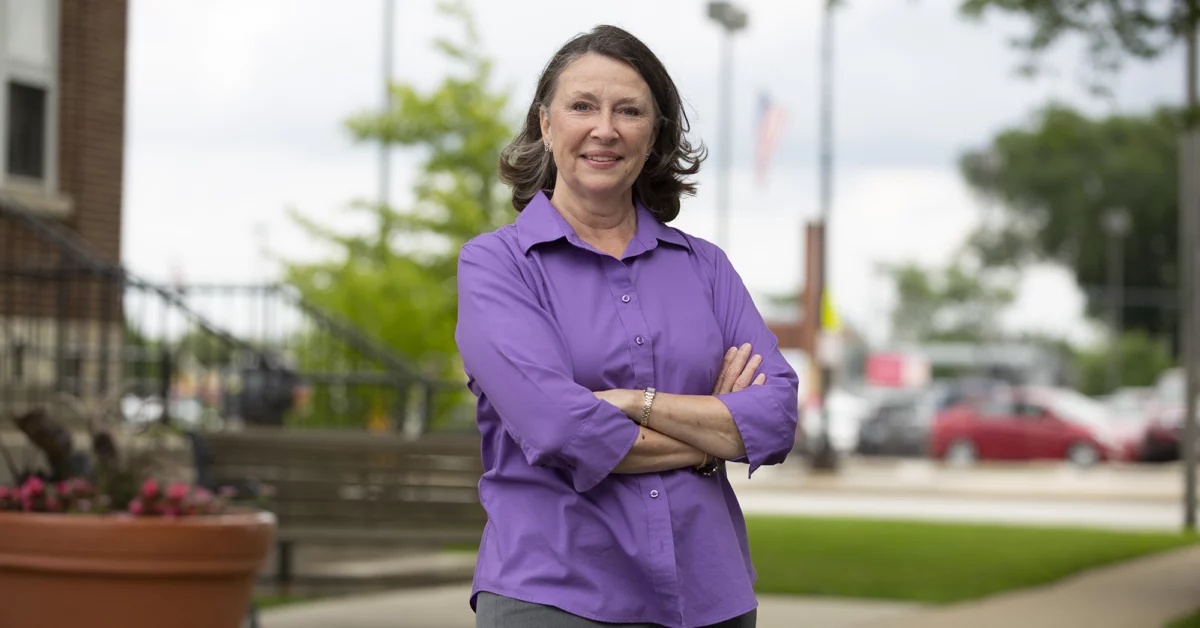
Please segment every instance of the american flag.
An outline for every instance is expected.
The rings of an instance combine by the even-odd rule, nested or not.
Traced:
[[[782,136],[786,117],[783,109],[773,102],[769,94],[763,91],[760,98],[759,116],[757,134],[757,144],[755,160],[756,179],[760,187],[765,186],[770,159],[776,148]]]

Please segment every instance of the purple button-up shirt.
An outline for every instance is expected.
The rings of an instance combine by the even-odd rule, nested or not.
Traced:
[[[479,590],[554,607],[592,620],[617,623],[652,623],[677,628],[707,626],[751,611],[757,604],[744,518],[724,471],[708,478],[688,469],[626,476],[611,473],[635,443],[639,427],[613,405],[596,399],[592,391],[654,387],[665,393],[710,396],[727,348],[749,342],[762,357],[766,384],[719,397],[729,409],[744,441],[749,469],[782,462],[793,446],[797,421],[798,380],[726,255],[712,244],[663,225],[639,204],[637,233],[619,260],[583,242],[545,196],[539,193],[512,224],[474,239],[461,249],[459,261],[459,315],[456,337],[472,392],[478,396],[477,419],[482,436],[483,475],[478,490],[488,518],[479,549],[471,606]]]

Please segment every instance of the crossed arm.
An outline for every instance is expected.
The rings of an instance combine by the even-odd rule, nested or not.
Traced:
[[[645,473],[701,465],[706,453],[721,458],[748,462],[751,474],[759,465],[780,463],[791,449],[796,423],[796,376],[776,350],[774,338],[727,259],[716,249],[714,293],[720,296],[714,310],[725,338],[744,340],[757,347],[764,358],[751,357],[749,344],[728,353],[712,396],[659,394],[654,401],[647,428],[639,427],[643,392],[630,390],[590,391],[572,379],[570,357],[560,327],[529,287],[518,254],[495,234],[485,234],[463,247],[459,257],[459,313],[455,336],[468,377],[468,386],[478,397],[486,394],[498,418],[530,465],[555,467],[567,474],[577,492],[589,491],[612,473]],[[754,376],[760,368],[772,379]]]
[[[765,384],[766,374],[754,375],[762,361],[761,355],[751,355],[751,345],[745,344],[740,347],[730,348],[725,354],[721,371],[711,396],[658,393],[653,403],[647,427],[639,427],[639,435],[632,449],[616,467],[614,473],[633,474],[663,471],[702,465],[709,455],[726,460],[745,456],[745,444],[728,408],[715,395],[743,390],[749,386]],[[643,391],[617,389],[594,393],[597,397],[614,405],[632,420],[640,422],[644,403]]]

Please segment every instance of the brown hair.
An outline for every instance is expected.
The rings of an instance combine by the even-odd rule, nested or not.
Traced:
[[[498,178],[513,189],[512,205],[520,212],[540,190],[553,190],[556,180],[556,169],[552,155],[544,149],[539,112],[552,98],[560,75],[569,64],[587,54],[596,54],[627,63],[647,82],[653,97],[656,113],[654,146],[633,187],[635,198],[645,205],[661,222],[666,223],[678,216],[681,196],[695,194],[696,184],[686,178],[696,174],[708,153],[702,143],[695,148],[687,138],[690,126],[679,92],[662,63],[645,44],[628,32],[615,26],[601,25],[570,40],[557,51],[543,70],[521,131],[501,153]]]

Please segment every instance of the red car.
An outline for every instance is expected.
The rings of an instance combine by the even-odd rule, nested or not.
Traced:
[[[1084,468],[1101,461],[1130,461],[1137,457],[1139,436],[1122,427],[1102,404],[1072,390],[1051,388],[1024,387],[1009,390],[947,408],[936,417],[931,432],[931,456],[956,464],[969,464],[977,460],[1066,460]]]

